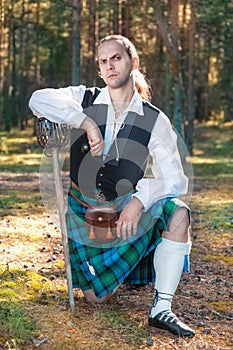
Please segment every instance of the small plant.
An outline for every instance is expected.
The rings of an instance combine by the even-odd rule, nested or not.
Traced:
[[[5,302],[0,302],[0,327],[1,331],[0,338],[0,342],[4,344],[8,343],[13,341],[16,345],[28,343],[28,341],[36,334],[35,325],[33,320],[26,311],[15,302],[9,302],[3,301]]]

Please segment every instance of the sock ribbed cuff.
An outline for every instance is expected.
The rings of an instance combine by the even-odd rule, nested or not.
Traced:
[[[192,243],[191,242],[187,243],[181,242],[172,241],[164,238],[162,238],[162,240],[158,247],[162,248],[167,251],[171,253],[174,253],[182,255],[189,255],[191,250]]]

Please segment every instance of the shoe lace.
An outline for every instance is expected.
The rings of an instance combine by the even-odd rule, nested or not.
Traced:
[[[154,289],[154,293],[152,303],[152,307],[155,307],[158,301],[163,300],[165,300],[171,303],[173,296],[173,295],[168,293],[158,292],[158,290],[156,289]],[[161,295],[167,295],[165,296],[169,295],[172,297],[168,298],[170,297],[164,297]]]
[[[171,311],[170,310],[166,310],[162,312],[161,311],[161,316],[159,318],[160,320],[164,320],[166,322],[174,322],[174,321],[178,322],[179,320],[177,316]]]

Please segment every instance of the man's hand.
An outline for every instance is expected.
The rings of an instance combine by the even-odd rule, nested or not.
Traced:
[[[92,156],[101,156],[103,151],[104,145],[104,143],[100,130],[97,125],[91,118],[87,117],[86,117],[84,121],[82,123],[80,127],[81,128],[85,130],[87,134],[88,142],[90,147],[90,151]]]
[[[137,226],[142,214],[144,207],[140,200],[138,198],[134,197],[131,200],[125,207],[121,213],[119,218],[117,222],[117,237],[121,237],[125,240],[133,235],[137,233]]]

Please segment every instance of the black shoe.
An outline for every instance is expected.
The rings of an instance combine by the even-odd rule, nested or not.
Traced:
[[[169,310],[166,310],[161,312],[154,317],[149,316],[148,321],[150,326],[153,326],[157,328],[167,330],[176,335],[183,337],[192,337],[196,334],[195,333],[192,329],[179,320],[177,316]]]

